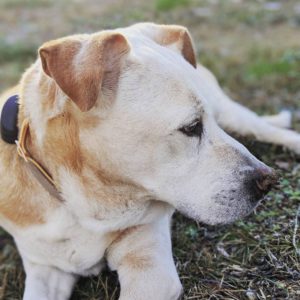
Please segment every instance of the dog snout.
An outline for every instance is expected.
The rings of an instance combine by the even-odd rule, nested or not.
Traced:
[[[251,199],[250,197],[251,202],[256,203],[264,196],[268,193],[273,186],[277,183],[278,179],[278,177],[276,173],[272,168],[266,167],[260,167],[254,171],[250,177],[250,181],[248,187],[252,196]]]

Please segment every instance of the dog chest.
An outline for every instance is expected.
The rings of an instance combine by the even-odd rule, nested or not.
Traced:
[[[54,266],[67,272],[71,272],[76,274],[85,275],[97,274],[100,270],[105,250],[109,242],[105,235],[86,229],[67,215],[65,221],[59,220],[39,226],[24,230],[15,236],[15,240],[22,257],[27,259],[34,263]]]
[[[154,205],[146,206],[142,209],[140,208],[136,210],[116,213],[114,217],[99,220],[94,214],[86,216],[75,215],[65,208],[58,209],[49,219],[46,224],[33,226],[29,228],[20,230],[13,234],[22,257],[26,258],[34,263],[54,266],[65,271],[83,275],[87,275],[96,274],[100,271],[105,251],[112,241],[114,235],[110,233],[132,226],[151,221],[165,214],[165,209],[158,204]]]

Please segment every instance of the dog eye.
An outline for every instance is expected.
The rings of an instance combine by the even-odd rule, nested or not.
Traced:
[[[203,125],[201,121],[199,120],[195,120],[191,125],[185,126],[179,129],[182,133],[190,137],[196,136],[200,138],[203,132]]]

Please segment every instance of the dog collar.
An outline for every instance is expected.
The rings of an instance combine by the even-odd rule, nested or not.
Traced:
[[[60,201],[64,201],[63,200],[60,193],[51,175],[46,171],[44,167],[33,158],[29,152],[26,147],[26,139],[28,135],[29,129],[30,131],[28,118],[23,121],[18,140],[18,128],[17,124],[18,116],[18,96],[14,95],[7,100],[3,107],[1,114],[1,136],[4,141],[10,144],[17,144],[17,149],[18,155],[24,160],[32,173],[36,178],[39,182],[49,193]]]
[[[1,114],[1,136],[4,141],[10,144],[14,144],[17,139],[18,135],[17,119],[18,113],[18,96],[14,95],[7,100],[3,107]]]

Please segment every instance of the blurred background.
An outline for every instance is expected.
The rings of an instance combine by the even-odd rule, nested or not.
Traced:
[[[99,30],[124,26],[141,21],[146,21],[181,24],[188,27],[193,36],[198,53],[199,60],[214,71],[222,84],[226,85],[237,98],[260,110],[276,110],[281,106],[294,107],[300,98],[299,80],[300,40],[300,1],[287,0],[272,2],[257,0],[247,1],[241,0],[85,0],[56,1],[52,0],[0,0],[0,90],[17,81],[24,70],[36,56],[37,49],[44,41],[75,33],[95,32]]]
[[[142,21],[180,24],[188,27],[194,39],[199,61],[212,70],[227,93],[233,98],[259,113],[275,113],[284,108],[288,108],[296,113],[300,108],[300,1],[292,0],[273,1],[255,0],[74,0],[67,1],[40,0],[0,0],[0,92],[18,82],[22,73],[36,57],[37,49],[44,41],[75,33],[86,33],[133,24]],[[248,219],[223,228],[210,227],[201,225],[177,215],[173,227],[173,239],[175,259],[184,288],[183,299],[300,299],[300,264],[293,238],[300,236],[295,230],[296,214],[300,200],[300,175],[299,158],[279,147],[259,144],[246,139],[243,141],[256,156],[278,169],[282,176],[278,188],[268,196],[268,200]],[[18,254],[10,237],[0,230],[0,299],[21,299],[24,276]],[[80,280],[72,299],[117,299],[118,293],[117,275],[106,272],[97,278]],[[294,127],[300,131],[299,122],[294,122]]]

